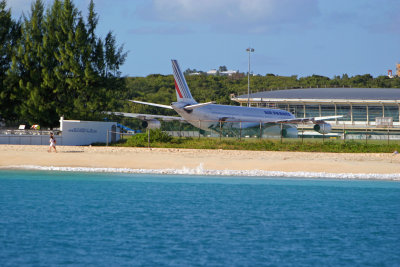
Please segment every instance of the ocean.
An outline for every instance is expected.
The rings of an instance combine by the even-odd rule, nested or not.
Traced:
[[[400,266],[400,183],[395,181],[279,178],[223,177],[184,175],[166,175],[7,170],[0,170],[0,266],[58,266],[62,265],[83,266],[307,266]]]

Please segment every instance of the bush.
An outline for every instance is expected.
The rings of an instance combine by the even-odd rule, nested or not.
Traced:
[[[173,138],[171,136],[164,132],[159,129],[154,129],[156,130],[150,130],[150,142],[151,144],[156,143],[166,143],[171,142]],[[141,147],[146,147],[148,144],[148,133],[138,133],[140,134],[136,134],[127,140],[126,145],[126,146]]]
[[[164,143],[171,142],[172,138],[173,139],[170,135],[165,132],[164,132],[159,129],[154,129],[156,130],[150,130],[150,140],[152,143],[155,142],[159,142]]]
[[[242,150],[275,151],[292,151],[315,152],[353,153],[393,153],[394,150],[400,151],[399,142],[393,142],[389,144],[385,142],[368,143],[351,140],[344,142],[341,140],[333,140],[322,142],[322,140],[317,141],[309,140],[302,142],[299,140],[284,140],[282,143],[278,140],[254,139],[244,139],[240,140],[232,138],[228,138],[220,140],[219,138],[198,138],[186,137],[184,138],[172,137],[160,130],[151,130],[150,135],[151,147],[176,148],[207,149]],[[129,139],[125,144],[118,144],[123,146],[144,147],[148,145],[147,133],[137,134]]]

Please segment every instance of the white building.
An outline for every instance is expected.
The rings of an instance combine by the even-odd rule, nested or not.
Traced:
[[[218,74],[222,76],[231,76],[238,73],[238,71],[231,70],[223,71],[219,71],[215,69],[213,69],[208,71],[207,70],[207,75],[216,75]]]
[[[238,73],[238,71],[230,70],[226,70],[228,71],[224,71],[220,72],[220,75],[223,76],[231,76]]]
[[[54,131],[56,140],[58,145],[72,146],[89,145],[96,143],[106,143],[115,142],[120,139],[118,122],[112,122],[91,121],[69,120],[65,120],[61,116],[60,123],[60,130]],[[49,130],[19,130],[7,130],[0,132],[0,144],[10,144],[33,145],[49,145]]]
[[[207,75],[217,75],[218,71],[216,69],[212,69],[212,70],[207,71]]]

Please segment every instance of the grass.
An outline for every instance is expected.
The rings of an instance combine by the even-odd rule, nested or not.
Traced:
[[[400,150],[400,141],[394,141],[388,142],[385,140],[369,140],[366,144],[365,140],[345,140],[347,141],[340,140],[304,139],[302,143],[302,139],[283,139],[283,141],[271,139],[243,139],[239,140],[235,138],[214,138],[172,137],[163,132],[155,130],[151,132],[151,141],[150,146],[157,148],[176,148],[199,149],[243,150],[264,151],[292,151],[315,152],[353,153],[391,153]],[[136,147],[147,147],[148,143],[147,134],[141,133],[123,140],[113,145],[115,146]]]

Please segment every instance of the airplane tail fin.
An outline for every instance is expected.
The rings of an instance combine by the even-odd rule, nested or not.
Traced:
[[[197,103],[193,98],[190,91],[185,78],[181,70],[177,61],[178,60],[172,60],[173,75],[174,75],[176,93],[177,97],[177,101],[180,102]]]

